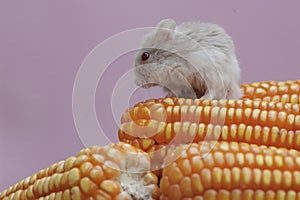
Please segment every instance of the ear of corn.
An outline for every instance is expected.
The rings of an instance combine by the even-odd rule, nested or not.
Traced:
[[[244,142],[256,144],[273,145],[277,147],[284,147],[300,149],[300,104],[288,104],[269,102],[246,100],[210,100],[172,99],[168,98],[166,99],[150,100],[142,104],[138,104],[123,114],[122,121],[118,134],[121,141],[131,141],[138,147],[146,151],[154,145],[178,144],[192,142],[197,142],[205,140],[218,140]]]
[[[188,198],[199,199],[214,199],[218,200],[231,199],[300,199],[300,153],[295,150],[290,150],[283,148],[268,147],[263,145],[260,146],[252,144],[232,142],[201,142],[191,144],[190,146],[186,145],[180,146],[174,151],[167,155],[165,159],[165,168],[160,182],[161,196],[161,200],[173,199],[172,200]]]
[[[80,151],[78,155],[52,165],[48,168],[44,169],[33,175],[23,180],[6,190],[0,193],[0,199],[18,199],[22,200],[39,199],[123,199],[157,199],[159,195],[159,190],[157,185],[158,181],[156,176],[149,171],[150,167],[150,163],[148,155],[128,144],[122,143],[117,143],[102,147],[96,146]],[[139,189],[137,192],[137,186]]]

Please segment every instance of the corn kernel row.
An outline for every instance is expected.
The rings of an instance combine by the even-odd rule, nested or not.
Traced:
[[[142,120],[143,123],[132,122],[124,123],[121,125],[118,132],[120,141],[125,141],[147,152],[152,149],[153,146],[171,144],[175,145],[194,142],[217,140],[222,141],[228,141],[245,142],[250,144],[265,145],[280,147],[292,148],[300,151],[300,130],[292,131],[288,131],[285,129],[280,129],[276,126],[269,127],[267,126],[239,124],[222,125],[216,125],[203,123],[179,122],[171,123],[159,122],[152,120],[149,122],[145,120]],[[143,124],[147,123],[147,125]]]
[[[300,109],[300,105],[296,103],[285,103],[279,102],[254,100],[250,99],[233,100],[229,100],[223,99],[225,100],[195,99],[173,98],[161,98],[159,99],[150,99],[144,102],[138,103],[131,108],[127,110],[124,114],[121,119],[122,122],[131,119],[137,118],[142,119],[147,119],[144,117],[151,117],[150,114],[154,113],[158,110],[165,109],[170,106],[191,106],[189,107],[198,106],[202,106],[202,107],[206,106],[228,108],[245,109],[249,108],[251,109],[268,110],[272,110],[279,111],[283,110],[292,114],[299,113]]]

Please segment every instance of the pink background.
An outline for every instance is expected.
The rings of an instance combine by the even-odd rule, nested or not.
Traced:
[[[124,1],[109,1],[91,0],[87,1],[77,0],[51,0],[45,1],[35,0],[17,1],[1,0],[0,5],[0,191],[20,180],[55,162],[75,154],[84,147],[79,138],[74,125],[72,115],[72,89],[76,73],[87,54],[99,43],[112,35],[128,29],[147,26],[155,26],[160,19],[172,17],[179,23],[186,21],[202,21],[216,23],[224,27],[234,40],[242,71],[242,78],[241,83],[265,80],[284,80],[300,78],[299,60],[300,38],[300,1],[295,0],[285,1],[276,0],[264,1],[259,0],[245,1],[236,0],[218,1],[170,1],[142,1],[138,0]],[[117,141],[117,127],[112,118],[109,105],[111,90],[115,83],[115,78],[133,67],[133,53],[120,58],[114,62],[100,82],[97,91],[97,109],[99,120],[109,138],[113,141]],[[138,91],[132,101],[149,98],[158,93],[147,91]]]

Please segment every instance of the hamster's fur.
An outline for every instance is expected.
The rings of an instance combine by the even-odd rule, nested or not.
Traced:
[[[233,41],[220,26],[214,24],[206,23],[189,22],[176,26],[175,20],[169,19],[164,19],[158,23],[156,29],[145,36],[143,40],[141,49],[136,58],[135,65],[135,81],[137,85],[146,88],[156,85],[160,85],[168,92],[167,96],[172,97],[220,99],[238,99],[242,97],[242,92],[239,86],[240,70],[236,56]]]

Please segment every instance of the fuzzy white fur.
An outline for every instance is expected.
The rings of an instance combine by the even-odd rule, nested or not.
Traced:
[[[177,26],[174,20],[170,19],[160,21],[155,30],[146,35],[143,41],[141,50],[138,54],[135,63],[135,81],[137,85],[146,88],[155,85],[160,85],[168,92],[168,96],[190,98],[229,99],[238,99],[242,96],[242,92],[239,86],[240,70],[236,56],[233,41],[220,26],[214,24],[204,23],[188,22]],[[147,60],[143,61],[141,57],[144,52],[149,52],[150,56]]]

